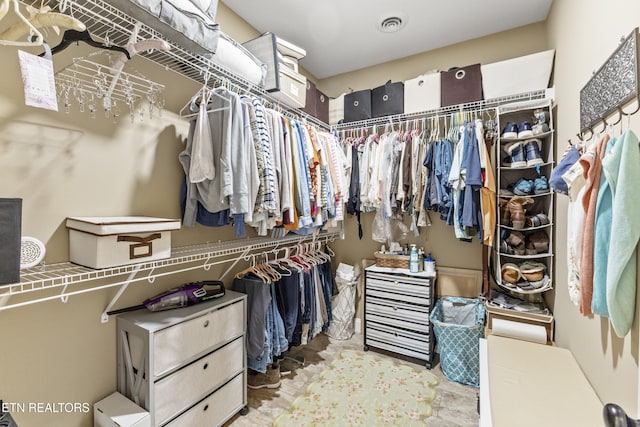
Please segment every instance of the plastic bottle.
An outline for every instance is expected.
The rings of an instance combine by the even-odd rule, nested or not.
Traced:
[[[418,252],[415,244],[411,244],[410,259],[410,272],[415,273],[419,272],[418,271]]]
[[[424,251],[422,247],[418,250],[418,272],[423,272],[424,270]]]
[[[426,258],[424,258],[424,262],[425,272],[429,273],[430,274],[435,274],[436,272],[435,261],[432,257],[430,252]]]

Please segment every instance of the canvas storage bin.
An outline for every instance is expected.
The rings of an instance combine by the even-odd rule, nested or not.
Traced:
[[[344,109],[345,101],[344,99],[346,94],[342,93],[338,97],[329,99],[329,118],[328,123],[332,125],[341,123],[344,119]]]
[[[267,66],[267,74],[265,80],[265,90],[276,93],[281,91],[289,94],[293,93],[289,85],[293,79],[297,82],[293,91],[294,104],[286,104],[299,108],[305,107],[306,91],[306,78],[297,72],[297,61],[307,55],[305,50],[281,39],[271,32],[266,32],[256,38],[243,43],[243,46],[260,60]],[[300,88],[298,82],[303,82]]]
[[[372,116],[374,118],[400,114],[404,113],[404,84],[401,82],[392,83],[389,79],[384,85],[374,88],[371,92]]]
[[[20,279],[21,237],[22,199],[18,198],[0,198],[0,285],[18,283]]]
[[[69,230],[70,262],[97,269],[170,258],[171,253],[171,230],[180,229],[180,220],[150,217],[131,216],[127,217],[68,217],[65,225]]]
[[[482,78],[480,64],[474,64],[463,67],[455,67],[445,72],[440,72],[441,82],[441,106],[443,107],[479,101],[483,100],[483,95]]]
[[[404,113],[408,114],[440,108],[441,96],[441,90],[440,73],[436,71],[422,74],[412,79],[404,81]]]
[[[481,66],[482,80],[483,90],[485,99],[493,99],[518,94],[539,91],[547,88],[550,80],[553,65],[555,49],[549,50],[506,60],[484,65]]]
[[[369,119],[372,117],[371,90],[367,89],[349,93],[344,96],[344,123]]]

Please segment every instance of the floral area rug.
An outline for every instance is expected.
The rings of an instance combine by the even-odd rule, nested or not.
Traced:
[[[393,425],[406,426],[425,425],[425,421],[432,413],[431,403],[436,395],[435,390],[438,380],[433,374],[426,370],[416,370],[408,366],[399,365],[388,359],[378,358],[366,353],[352,350],[344,350],[320,376],[318,380],[308,386],[306,395],[295,398],[289,411],[276,417],[273,425],[278,427],[291,426],[325,426],[356,425],[367,426],[382,425],[386,426]]]

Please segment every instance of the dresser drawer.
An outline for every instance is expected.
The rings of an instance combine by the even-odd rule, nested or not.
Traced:
[[[365,315],[365,327],[369,327],[368,322],[374,322],[391,325],[391,326],[399,328],[407,329],[421,333],[430,333],[430,326],[426,324],[414,323],[402,320],[386,317],[373,314],[367,312]]]
[[[152,352],[155,356],[152,371],[156,378],[204,352],[208,349],[219,345],[243,334],[244,330],[244,302],[237,302],[208,313],[200,317],[192,319],[160,331],[156,333]]]
[[[243,406],[244,386],[244,375],[240,374],[215,392],[186,412],[166,425],[166,427],[207,427],[220,425]]]
[[[387,292],[400,295],[403,297],[416,297],[421,298],[428,301],[431,296],[431,290],[430,286],[424,286],[396,281],[397,282],[393,282],[372,278],[368,278],[366,283],[367,290],[375,290]]]
[[[430,348],[428,335],[422,335],[399,329],[397,329],[381,324],[371,322],[367,324],[366,335],[366,345],[371,340],[382,342],[390,345],[407,349],[428,356]]]
[[[173,416],[182,411],[225,382],[232,376],[243,370],[244,366],[244,357],[243,336],[227,345],[160,380],[155,385],[155,400],[154,404],[157,423],[161,424]]]
[[[380,280],[383,281],[388,281],[393,283],[414,285],[426,287],[430,287],[430,285],[432,278],[425,278],[413,277],[395,274],[390,274],[374,272],[367,272],[367,278]]]
[[[379,298],[367,295],[365,300],[366,314],[374,314],[402,321],[406,321],[425,325],[429,326],[429,307],[427,306],[412,305],[397,301]]]
[[[416,290],[414,286],[408,288],[384,282],[380,283],[369,280],[367,283],[367,294],[379,298],[411,303],[412,304],[422,305],[430,307],[431,305],[431,295],[427,292],[415,293],[415,291],[420,291],[420,289]]]

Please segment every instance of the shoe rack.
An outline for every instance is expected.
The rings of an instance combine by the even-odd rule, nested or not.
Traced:
[[[548,183],[554,163],[554,124],[551,99],[541,99],[502,105],[497,108],[497,118],[500,134],[495,149],[494,157],[498,190],[497,197],[497,230],[492,263],[494,281],[499,287],[518,294],[541,294],[553,288],[554,270],[554,194]],[[505,135],[504,129],[514,131],[507,126],[513,122],[520,130],[529,130],[524,121],[531,125],[532,130],[513,137],[513,132]],[[536,149],[529,144],[538,144],[539,156]],[[524,218],[519,210],[518,205],[524,209]],[[543,271],[541,280],[537,280],[541,270]],[[546,127],[540,123],[543,116]]]

